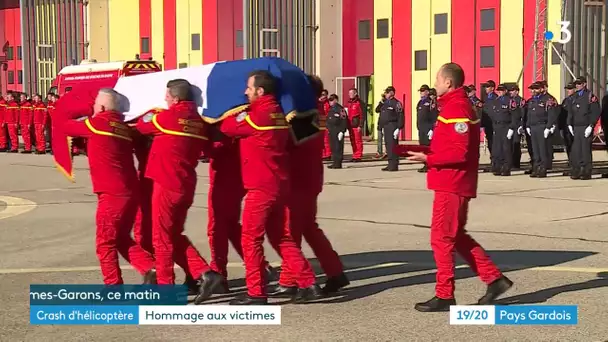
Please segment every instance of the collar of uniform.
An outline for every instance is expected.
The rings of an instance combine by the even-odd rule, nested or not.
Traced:
[[[359,102],[360,100],[358,96],[353,97],[355,98],[349,99],[349,103]]]
[[[109,111],[103,111],[93,115],[96,117],[110,118],[114,118],[122,121],[122,115],[120,112],[111,110]]]
[[[197,111],[197,106],[195,102],[191,101],[181,101],[172,105],[169,109],[179,110],[180,111],[184,110],[193,111]]]
[[[277,104],[276,98],[272,95],[264,95],[255,99],[250,105],[250,111],[254,111],[258,110],[262,108],[276,106]]]
[[[447,104],[454,99],[459,98],[469,99],[463,87],[461,87],[449,92],[438,98],[438,103],[440,107],[444,107],[446,103]]]

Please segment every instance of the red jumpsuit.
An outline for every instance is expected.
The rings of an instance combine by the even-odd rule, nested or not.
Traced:
[[[245,192],[242,181],[240,161],[239,144],[235,139],[226,137],[213,143],[213,148],[210,152],[208,206],[208,221],[207,232],[211,256],[211,269],[227,277],[228,247],[229,241],[242,259],[243,253],[241,243],[241,227],[240,223],[241,211],[241,205]]]
[[[7,135],[5,119],[5,114],[7,110],[7,104],[5,100],[0,96],[0,150],[6,150],[7,146]]]
[[[323,188],[323,172],[324,174],[322,155],[324,141],[322,134],[300,145],[289,144],[290,160],[290,194],[288,203],[286,207],[286,224],[297,245],[301,247],[302,235],[310,246],[320,263],[323,270],[328,278],[339,276],[343,271],[343,266],[338,255],[333,249],[332,245],[316,222],[317,212],[317,199]],[[280,274],[279,284],[288,287],[292,287],[296,285],[294,274],[290,269],[290,265],[284,262]]]
[[[428,188],[434,191],[433,214],[431,226],[431,244],[437,267],[436,282],[436,296],[442,299],[454,299],[454,250],[462,257],[487,285],[503,276],[487,255],[484,250],[465,230],[468,213],[469,200],[476,197],[478,178],[480,132],[479,122],[463,89],[459,88],[441,97],[438,101],[442,110],[436,124],[427,159],[428,172],[427,177]]]
[[[324,146],[322,156],[324,159],[332,157],[331,156],[331,151],[329,138],[329,134],[327,130],[324,130],[323,134],[324,138]],[[326,119],[330,108],[329,101],[326,99],[319,101],[320,105],[318,107],[320,117],[321,116]]]
[[[146,168],[145,176],[153,180],[152,207],[152,223],[154,254],[156,258],[157,284],[175,284],[174,262],[183,267],[192,278],[197,279],[210,270],[209,266],[183,232],[188,211],[194,200],[197,179],[196,168],[201,152],[208,140],[205,131],[205,125],[197,111],[195,102],[182,101],[156,114],[150,113],[143,116],[136,125],[141,134],[154,136]]]
[[[363,113],[360,100],[358,96],[353,99],[350,99],[347,105],[348,113],[348,126],[349,137],[351,145],[353,152],[352,158],[355,160],[360,160],[363,155],[363,150],[362,131],[361,127],[363,119]]]
[[[90,144],[91,152],[89,156],[90,173],[94,192],[98,197],[98,204],[96,218],[97,231],[96,236],[96,250],[104,280],[104,284],[109,285],[123,284],[118,258],[118,252],[142,275],[154,268],[154,258],[131,239],[131,232],[138,206],[137,195],[137,176],[132,155],[132,141],[129,127],[122,123],[122,114],[117,112],[109,111],[98,113],[93,117],[82,121],[68,120],[62,127],[67,136],[87,138]]]
[[[229,137],[239,137],[242,177],[246,193],[244,201],[242,224],[242,244],[244,255],[248,293],[249,297],[266,297],[266,277],[263,244],[265,232],[271,245],[294,272],[298,287],[307,288],[315,284],[315,276],[310,265],[284,225],[285,207],[289,192],[289,158],[287,150],[287,144],[290,138],[289,128],[279,105],[273,96],[265,95],[252,102],[250,106],[250,112],[228,118],[221,122],[220,130]]]
[[[25,101],[20,104],[20,112],[19,117],[20,131],[24,144],[24,152],[32,152],[32,143],[31,139],[32,137],[33,115],[33,109],[32,105],[29,101]]]
[[[11,152],[17,152],[19,145],[18,133],[19,111],[19,104],[14,100],[7,103],[4,120],[6,124],[10,140],[11,146]]]
[[[47,109],[46,105],[42,102],[38,102],[33,104],[33,119],[35,132],[36,148],[37,152],[42,153],[46,152],[46,143],[45,130],[48,122]]]

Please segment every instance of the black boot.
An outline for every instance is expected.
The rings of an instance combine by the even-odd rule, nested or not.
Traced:
[[[386,167],[381,169],[383,171],[391,172],[395,172],[398,171],[398,168],[389,166]]]
[[[346,276],[345,273],[341,273],[340,275],[328,278],[322,290],[325,294],[329,294],[337,292],[342,288],[347,286],[351,283],[350,282]]]
[[[306,302],[316,300],[324,297],[323,290],[316,284],[306,288],[299,288],[296,293],[293,297],[293,302],[297,304],[306,303]]]
[[[537,175],[538,178],[546,178],[547,176],[547,169],[541,166],[541,167],[538,168]]]
[[[277,270],[271,266],[269,264],[266,268],[267,284],[273,281],[274,281],[278,280],[279,276]]]
[[[207,299],[214,293],[217,291],[218,287],[222,286],[224,279],[222,275],[214,271],[208,271],[202,275],[200,279],[200,283],[201,283],[198,294],[194,300],[194,305],[199,305]]]
[[[152,284],[157,284],[156,272],[155,269],[152,269],[150,270],[144,274],[142,283],[145,285]]]
[[[478,302],[479,305],[491,305],[496,299],[507,291],[513,286],[513,282],[504,275],[487,286],[486,294],[479,299]]]
[[[236,297],[229,302],[229,305],[267,305],[268,303],[267,298],[263,297],[252,297],[247,294],[243,294]]]
[[[502,167],[500,175],[503,176],[511,176],[511,171],[509,167],[505,165],[505,166]]]
[[[415,304],[415,310],[422,312],[442,312],[449,311],[451,305],[456,305],[455,299],[445,299],[439,298],[435,296],[431,299],[425,302]]]
[[[530,174],[530,178],[537,178],[538,176],[538,167],[533,167]]]
[[[186,276],[185,280],[183,284],[187,287],[188,291],[188,296],[193,296],[198,294],[200,286],[196,280],[189,275],[187,273]]]
[[[493,164],[491,170],[493,175],[498,176],[502,173],[501,172],[500,167],[495,164]]]
[[[580,175],[580,179],[583,180],[590,180],[592,177],[592,170],[583,168]]]
[[[270,286],[267,290],[268,296],[272,297],[281,298],[291,298],[297,294],[298,290],[297,286],[284,286],[279,284],[274,286]]]
[[[19,153],[23,154],[30,154],[33,152],[30,150],[24,150]]]
[[[418,169],[418,172],[421,173],[427,173],[428,169],[426,163],[422,168]]]
[[[570,174],[570,178],[574,180],[580,179],[580,168],[573,167],[571,170]]]
[[[330,169],[342,169],[342,165],[340,164],[332,164],[327,167]]]

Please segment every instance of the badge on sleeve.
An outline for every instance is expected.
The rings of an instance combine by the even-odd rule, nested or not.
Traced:
[[[468,131],[468,127],[467,123],[463,122],[457,122],[459,123],[455,123],[454,128],[457,133],[462,134],[466,133]]]
[[[154,113],[149,113],[145,114],[143,118],[143,122],[147,123],[151,122],[154,116]]]
[[[241,113],[236,117],[236,121],[238,122],[242,122],[246,117],[247,116],[247,112],[243,112]]]

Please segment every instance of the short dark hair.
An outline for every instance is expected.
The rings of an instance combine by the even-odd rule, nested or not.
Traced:
[[[350,91],[354,91],[356,95],[357,93],[358,95],[358,91],[357,88],[353,87],[348,90]]]
[[[276,78],[267,70],[257,70],[250,73],[249,75],[250,79],[252,76],[254,80],[254,87],[263,89],[265,95],[276,95],[277,82]]]
[[[454,88],[458,88],[463,86],[465,78],[464,71],[460,65],[455,63],[447,63],[442,66],[441,71],[445,77],[451,79],[453,83]]]
[[[339,99],[338,95],[334,94],[331,94],[329,97],[329,101],[339,101]]]
[[[191,101],[193,97],[192,94],[191,84],[187,80],[183,79],[175,79],[167,82],[167,88],[169,89],[169,93],[174,97],[181,101]]]
[[[322,80],[318,76],[308,74],[310,75],[307,75],[309,81],[313,89],[314,94],[317,98],[321,96],[324,89],[324,86]]]
[[[328,94],[329,94],[328,90],[327,89],[323,89],[321,92],[323,95],[323,93]]]

